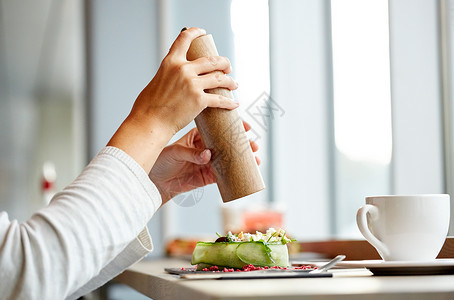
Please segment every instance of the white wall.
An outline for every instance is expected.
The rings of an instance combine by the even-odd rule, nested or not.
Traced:
[[[38,209],[45,205],[41,192],[42,166],[45,161],[50,161],[55,165],[57,174],[56,190],[61,189],[77,177],[85,162],[85,143],[83,115],[83,37],[82,33],[83,17],[82,3],[76,0],[64,1],[55,1],[43,0],[37,1],[19,0],[17,1],[2,1],[0,8],[0,187],[0,210],[8,211],[11,219],[26,220]]]
[[[445,193],[444,176],[442,115],[440,53],[438,1],[434,0],[391,0],[389,4],[390,14],[390,47],[391,69],[392,110],[393,122],[393,193],[399,194],[424,193]]]
[[[158,30],[157,1],[107,1],[87,1],[86,17],[89,67],[88,74],[88,90],[90,119],[89,126],[89,157],[91,158],[105,145],[129,112],[137,96],[153,77],[160,63]],[[161,213],[157,213],[148,225],[155,244],[153,255],[161,255],[163,251],[161,228]]]
[[[300,239],[326,238],[330,232],[330,196],[332,191],[330,167],[332,167],[330,149],[332,141],[332,134],[330,130],[331,76],[330,30],[329,11],[329,1],[312,0],[308,1],[270,1],[270,13],[271,97],[285,110],[285,115],[273,123],[273,152],[274,183],[273,200],[283,202],[287,208],[286,213],[287,231]]]
[[[441,45],[442,61],[441,59],[442,74],[444,126],[445,152],[445,170],[446,192],[451,195],[451,214],[450,235],[454,235],[454,224],[453,220],[454,212],[454,199],[452,199],[452,195],[454,195],[454,102],[454,79],[454,24],[454,1],[450,0],[442,0],[440,3],[440,18],[441,26],[440,30],[441,36]]]
[[[152,78],[159,65],[156,1],[89,1],[90,16],[89,40],[90,76],[91,124],[90,156],[94,156],[108,141],[118,127],[128,114],[137,96]]]

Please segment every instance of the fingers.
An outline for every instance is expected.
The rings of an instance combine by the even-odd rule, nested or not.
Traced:
[[[221,88],[226,88],[230,90],[234,90],[238,88],[238,84],[229,76],[221,72],[215,72],[208,74],[197,77],[204,90],[206,89]]]
[[[259,149],[259,147],[257,143],[253,141],[250,141],[250,145],[253,152],[257,152]]]
[[[196,127],[194,127],[187,133],[179,139],[179,140],[174,143],[178,144],[185,145],[189,147],[193,142],[196,137],[197,135],[198,137],[198,131]]]
[[[211,157],[211,151],[209,149],[204,149],[202,152],[198,152],[197,159],[199,160],[199,164],[206,164],[210,161]]]
[[[172,148],[175,152],[174,155],[176,155],[180,161],[187,161],[199,165],[205,165],[210,161],[211,157],[211,151],[208,149],[194,148],[189,146],[185,146],[180,144],[181,145],[176,145]],[[195,135],[198,135],[198,131],[197,128],[194,128],[190,131],[178,141],[176,143],[189,139],[193,139]],[[250,146],[253,152],[257,152],[259,150],[259,146],[255,141],[249,140]],[[259,157],[255,156],[255,158],[257,165],[261,165],[261,161]],[[248,123],[243,121],[243,125],[251,127]],[[192,140],[191,142],[185,141],[189,144],[192,144]]]
[[[245,121],[243,121],[243,125],[246,132],[247,132],[251,129],[251,125]]]
[[[189,132],[179,139],[176,143],[187,145],[187,147],[191,147],[189,146],[195,144],[194,142],[196,139],[200,139],[200,135],[197,128],[195,127],[196,128],[192,128]],[[251,140],[249,141],[251,149],[253,152],[257,152],[259,149],[259,145],[254,141]],[[243,125],[244,125],[246,131],[250,130],[251,127],[247,122],[243,121]],[[198,149],[201,150],[201,151],[206,148],[204,146],[203,149]]]
[[[217,56],[212,56],[210,57],[203,57],[195,60],[191,62],[190,63],[197,75],[198,74],[204,74],[212,72],[216,70],[224,71],[222,72],[226,74],[232,73],[230,61],[225,57]]]
[[[232,99],[217,94],[213,94],[205,93],[204,97],[207,105],[207,107],[211,107],[229,109],[234,109],[238,107],[240,103],[233,101],[232,100]]]
[[[178,56],[181,58],[186,59],[186,54],[193,40],[198,37],[206,34],[206,30],[199,28],[193,27],[186,30],[182,31],[172,45],[169,51],[169,55],[173,55]]]
[[[187,147],[180,145],[176,145],[173,148],[174,152],[175,150],[174,156],[178,158],[179,159],[177,160],[190,162],[198,165],[202,165],[206,164],[210,161],[211,157],[211,151],[208,149],[202,149]]]

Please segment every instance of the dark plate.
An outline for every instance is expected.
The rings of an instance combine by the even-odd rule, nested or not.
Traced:
[[[179,275],[184,278],[191,279],[267,279],[290,278],[309,278],[328,277],[332,277],[332,273],[309,273],[310,270],[298,270],[294,271],[290,270],[274,270],[274,269],[254,271],[242,272],[226,272],[204,271],[196,271],[195,268],[186,268],[183,270],[180,268],[165,268],[164,270],[170,274]]]

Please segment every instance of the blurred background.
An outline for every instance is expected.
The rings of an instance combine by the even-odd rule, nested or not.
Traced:
[[[260,145],[261,171],[268,189],[241,200],[223,204],[215,184],[177,197],[155,215],[149,225],[154,241],[153,257],[182,252],[193,240],[214,238],[216,232],[259,229],[269,226],[281,226],[294,238],[300,240],[361,239],[355,220],[356,212],[369,194],[453,193],[454,177],[452,70],[453,58],[452,30],[454,5],[453,0],[303,0],[227,0],[219,1],[147,0],[115,1],[99,0],[0,0],[0,209],[8,212],[11,217],[24,222],[36,210],[46,205],[52,195],[71,182],[106,143],[127,115],[136,97],[152,78],[181,28],[195,26],[204,28],[213,35],[220,55],[229,57],[239,88],[233,95],[240,103],[240,116],[254,127],[249,136]],[[174,138],[175,140],[196,125],[191,124]]]

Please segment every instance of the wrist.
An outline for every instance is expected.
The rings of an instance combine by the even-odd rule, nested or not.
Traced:
[[[155,185],[159,192],[161,196],[161,200],[162,200],[161,206],[168,202],[171,198],[169,194],[160,186],[158,182],[154,181],[150,176],[150,179]]]
[[[172,130],[170,130],[156,120],[150,120],[148,122],[141,121],[147,118],[140,119],[130,115],[125,120],[120,126],[107,145],[116,147],[124,151],[139,163],[149,175],[150,171],[160,153],[167,144],[173,135]]]
[[[156,142],[165,147],[176,132],[166,123],[163,121],[156,115],[137,115],[131,113],[124,122],[127,126],[131,126],[145,135],[145,138],[153,137],[156,141]]]

